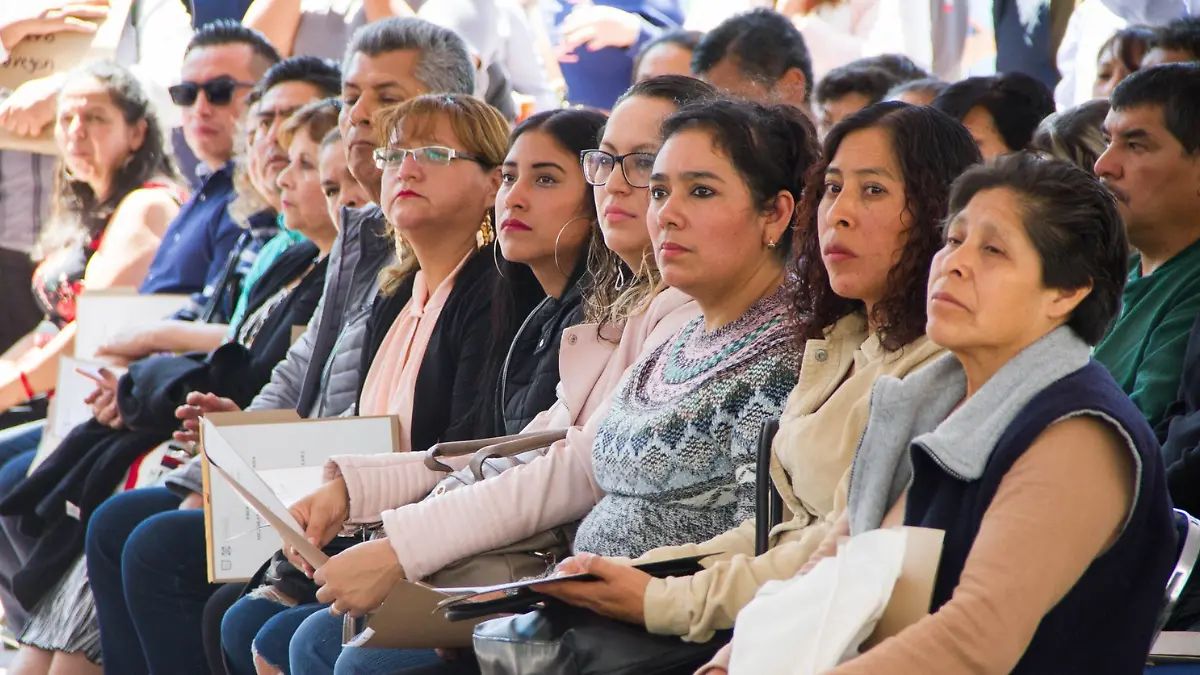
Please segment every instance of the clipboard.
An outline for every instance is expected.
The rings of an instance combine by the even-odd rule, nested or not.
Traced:
[[[245,581],[280,548],[287,531],[280,523],[298,527],[287,506],[320,486],[323,467],[329,457],[340,453],[381,454],[394,452],[398,442],[399,424],[395,417],[362,417],[303,419],[292,409],[209,414],[202,419],[200,444],[205,502],[205,532],[209,581],[216,583]],[[247,492],[255,501],[246,498]],[[272,522],[268,515],[280,522]]]

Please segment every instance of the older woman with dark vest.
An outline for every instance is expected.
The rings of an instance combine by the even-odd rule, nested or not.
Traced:
[[[1015,155],[966,173],[955,185],[945,245],[931,266],[927,334],[952,353],[904,380],[883,379],[875,386],[871,414],[850,485],[848,527],[851,534],[896,524],[938,528],[946,533],[932,600],[932,614],[833,672],[839,675],[862,673],[1141,673],[1176,552],[1176,538],[1157,441],[1142,415],[1090,352],[1119,311],[1128,246],[1116,206],[1095,179],[1068,163]]]

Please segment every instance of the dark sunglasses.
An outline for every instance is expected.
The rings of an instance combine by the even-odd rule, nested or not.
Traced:
[[[232,101],[233,95],[238,87],[254,87],[254,83],[241,82],[227,76],[221,76],[202,83],[190,82],[185,82],[169,87],[168,91],[173,102],[177,105],[183,107],[189,107],[195,104],[201,90],[211,104],[220,106],[227,105]]]

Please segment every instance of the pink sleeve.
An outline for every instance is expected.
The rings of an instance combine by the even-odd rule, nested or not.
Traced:
[[[448,474],[430,470],[424,463],[424,452],[405,452],[379,455],[344,455],[330,458],[325,465],[325,480],[329,481],[341,476],[345,479],[350,500],[350,516],[347,523],[358,524],[379,522],[381,512],[422,500]],[[467,466],[472,456],[443,459],[444,463],[457,470]]]
[[[555,443],[546,454],[527,464],[510,469],[497,476],[463,489],[453,490],[434,498],[383,513],[382,520],[385,531],[408,577],[412,579],[422,579],[459,560],[516,542],[550,528],[580,519],[590,511],[603,495],[593,478],[591,455],[595,426],[604,416],[594,416],[587,427],[569,429],[567,440]]]

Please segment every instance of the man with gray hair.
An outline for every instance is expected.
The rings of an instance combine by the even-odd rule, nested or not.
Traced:
[[[228,625],[223,647],[220,620],[240,593],[241,583],[223,588],[207,583],[205,524],[197,493],[201,491],[198,463],[168,476],[167,487],[137,490],[107,501],[88,543],[96,565],[117,567],[137,577],[137,602],[109,603],[99,613],[102,634],[113,639],[136,628],[143,651],[148,652],[160,644],[172,646],[173,673],[223,672],[223,651],[237,672],[256,672],[254,658],[263,666],[287,664],[287,641],[260,643],[255,636],[264,621],[276,614],[299,609],[260,599],[256,615]],[[381,210],[373,203],[361,210],[343,210],[339,236],[330,254],[323,296],[304,334],[273,373],[270,382],[252,402],[249,409],[296,409],[305,417],[351,415],[359,384],[359,357],[380,269],[392,261],[393,248]],[[373,150],[381,143],[370,123],[380,109],[423,94],[445,92],[467,94],[474,92],[474,67],[465,42],[454,32],[417,18],[386,18],[359,28],[345,51],[339,128],[346,142],[350,171],[377,203],[381,192],[381,174],[374,165]],[[198,415],[238,409],[232,401],[194,392],[179,413],[193,431]],[[163,640],[140,633],[154,629],[155,608],[172,607],[173,619],[165,629],[189,639]],[[276,564],[273,572],[289,583],[312,583],[285,564]],[[163,532],[171,532],[171,546],[161,546]],[[93,588],[109,576],[93,576]]]
[[[370,123],[379,110],[426,93],[448,93],[473,94],[475,89],[475,71],[467,45],[457,33],[427,21],[415,18],[389,18],[369,24],[356,31],[348,45],[343,62],[342,109],[338,124],[346,143],[349,171],[378,203],[381,186],[381,172],[376,168],[372,152],[382,143]]]

